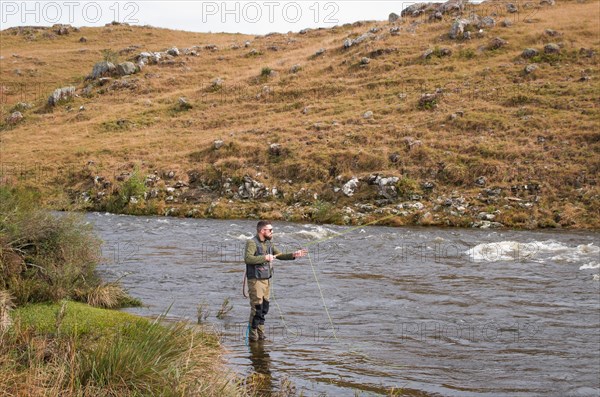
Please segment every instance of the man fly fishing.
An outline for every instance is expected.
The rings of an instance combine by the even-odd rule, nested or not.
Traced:
[[[258,221],[257,228],[257,234],[246,242],[245,253],[246,275],[251,308],[249,322],[249,341],[253,342],[266,339],[265,332],[265,317],[269,310],[270,288],[270,280],[272,276],[272,262],[274,259],[285,260],[293,260],[300,257],[306,256],[309,252],[305,249],[301,249],[291,253],[283,253],[276,248],[272,242],[273,228],[270,221]]]

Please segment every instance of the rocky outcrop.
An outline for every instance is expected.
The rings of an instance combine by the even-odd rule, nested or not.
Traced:
[[[70,86],[68,87],[58,88],[52,93],[48,99],[47,104],[52,107],[57,105],[60,101],[67,100],[73,97],[75,94],[76,87]]]

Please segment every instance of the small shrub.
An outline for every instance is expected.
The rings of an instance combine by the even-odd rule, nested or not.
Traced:
[[[264,78],[269,77],[270,77],[273,71],[270,67],[263,67],[261,70],[260,76]]]
[[[116,65],[119,61],[119,54],[111,49],[103,49],[102,51],[101,49],[102,59],[105,61],[110,62]]]
[[[219,319],[223,319],[227,313],[228,314],[233,308],[229,298],[225,298],[221,306],[221,307],[215,316]]]
[[[471,48],[463,48],[465,49],[460,49],[458,53],[458,57],[461,59],[465,59],[468,60],[472,59],[476,57],[476,51]]]
[[[419,189],[417,181],[414,180],[408,177],[402,177],[396,184],[396,188],[398,192],[399,197],[407,197],[418,192]]]

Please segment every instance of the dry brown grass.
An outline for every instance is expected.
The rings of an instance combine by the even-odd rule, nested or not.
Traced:
[[[410,177],[418,181],[435,180],[437,196],[457,190],[469,197],[474,206],[480,205],[475,198],[480,190],[472,182],[480,176],[486,176],[489,185],[509,190],[514,185],[541,182],[546,212],[566,212],[563,227],[600,227],[600,213],[590,203],[599,197],[598,69],[597,62],[600,47],[597,2],[560,1],[556,6],[537,8],[532,23],[525,23],[523,14],[506,14],[500,2],[498,21],[509,17],[515,22],[511,28],[496,27],[469,41],[454,41],[446,37],[451,21],[417,24],[411,34],[411,19],[402,23],[400,36],[390,36],[387,22],[372,22],[311,31],[305,35],[279,34],[261,37],[223,34],[203,34],[142,27],[117,26],[101,28],[82,28],[80,33],[32,41],[3,30],[0,80],[5,89],[42,82],[36,89],[39,95],[5,92],[2,121],[15,103],[23,100],[35,103],[35,108],[25,112],[25,121],[2,131],[2,162],[9,165],[4,179],[19,181],[12,163],[32,173],[19,182],[45,186],[57,203],[73,198],[64,189],[90,190],[90,179],[64,180],[65,164],[81,171],[90,160],[96,163],[89,172],[115,181],[117,175],[138,165],[143,172],[174,170],[185,181],[187,171],[194,169],[211,174],[216,166],[222,178],[240,178],[247,174],[271,186],[283,187],[290,195],[304,186],[307,198],[331,188],[335,177],[367,176],[372,173]],[[128,78],[135,81],[135,89],[97,91],[89,98],[81,97],[50,112],[38,111],[52,89],[75,83],[80,90],[85,86],[82,81],[107,48],[116,52],[134,43],[142,50],[160,51],[174,45],[181,48],[215,43],[219,51],[202,50],[199,57],[179,57],[173,66],[147,66],[142,73]],[[529,62],[519,56],[525,47],[541,49],[550,41],[562,43],[559,59],[539,58],[537,71],[528,76],[522,71]],[[379,38],[342,51],[343,39],[364,33],[372,27],[382,27]],[[434,110],[421,110],[417,105],[422,93],[433,93],[437,87],[444,91]],[[453,50],[450,57],[421,60],[424,50],[444,47]],[[508,46],[492,51],[482,48],[496,35],[508,41]],[[268,154],[268,143],[281,142],[286,153],[277,159]],[[212,141],[221,138],[232,150],[212,152]],[[193,107],[187,111],[177,111],[178,98],[184,96]],[[422,141],[422,147],[409,149],[404,141],[407,136]],[[215,91],[209,87],[215,77],[224,78],[224,87]],[[265,66],[278,72],[272,77],[259,76]],[[543,33],[547,27],[560,32],[560,37],[549,37]],[[579,53],[581,47],[597,52],[591,59]],[[367,68],[358,65],[364,55],[373,58]],[[402,155],[398,164],[387,161],[390,153]],[[311,57],[321,47],[328,49],[321,57]],[[295,75],[288,70],[297,63],[302,69]],[[374,113],[372,120],[361,117],[368,109]],[[78,43],[80,35],[89,38],[86,44]],[[164,203],[156,203],[152,209],[162,210]],[[261,55],[247,56],[254,47]],[[584,211],[571,211],[565,202]],[[243,46],[245,40],[252,40],[250,49]],[[262,90],[265,85],[272,88],[268,95]],[[292,179],[292,187],[281,181]],[[268,50],[276,44],[280,51]]]

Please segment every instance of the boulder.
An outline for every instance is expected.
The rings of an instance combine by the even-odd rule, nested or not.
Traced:
[[[527,74],[530,74],[534,72],[538,69],[538,66],[534,64],[529,64],[524,68],[524,72]]]
[[[24,117],[21,112],[17,111],[15,111],[9,116],[8,116],[6,120],[7,124],[13,125],[19,123]]]
[[[76,87],[70,86],[56,89],[50,96],[47,103],[50,106],[56,106],[59,102],[63,100],[67,100],[73,97],[75,94]]]
[[[496,50],[501,48],[507,45],[508,43],[507,41],[499,37],[495,37],[489,42],[487,48],[490,50]]]
[[[359,185],[359,180],[355,177],[351,179],[343,185],[342,190],[343,194],[349,197],[353,196],[355,192]]]
[[[438,7],[437,11],[443,13],[441,14],[445,14],[453,12],[462,12],[463,8],[464,8],[463,1],[464,0],[449,0]]]
[[[524,58],[527,59],[534,57],[538,55],[538,51],[535,49],[529,48],[525,48],[520,56]]]
[[[269,153],[274,156],[280,156],[282,152],[282,150],[281,145],[277,143],[274,143],[269,146]]]
[[[465,29],[472,25],[472,21],[468,19],[457,18],[454,22],[450,30],[449,35],[451,39],[456,39],[462,37],[464,37]]]
[[[554,43],[549,43],[544,46],[544,53],[547,54],[556,54],[560,53],[560,48],[558,44]]]
[[[244,176],[242,185],[239,186],[238,192],[238,196],[243,199],[254,199],[268,196],[268,191],[265,187],[265,185],[257,181],[246,175]]]
[[[97,79],[103,77],[107,77],[112,75],[116,72],[116,68],[114,64],[110,62],[106,61],[102,61],[97,63],[94,65],[92,73],[90,77],[93,79]]]
[[[119,64],[118,64],[116,68],[117,72],[120,76],[124,76],[129,75],[136,73],[136,67],[134,63],[130,62],[124,62]]]
[[[393,23],[399,20],[400,18],[401,17],[397,14],[392,12],[391,14],[390,12],[388,19],[389,23]]]

